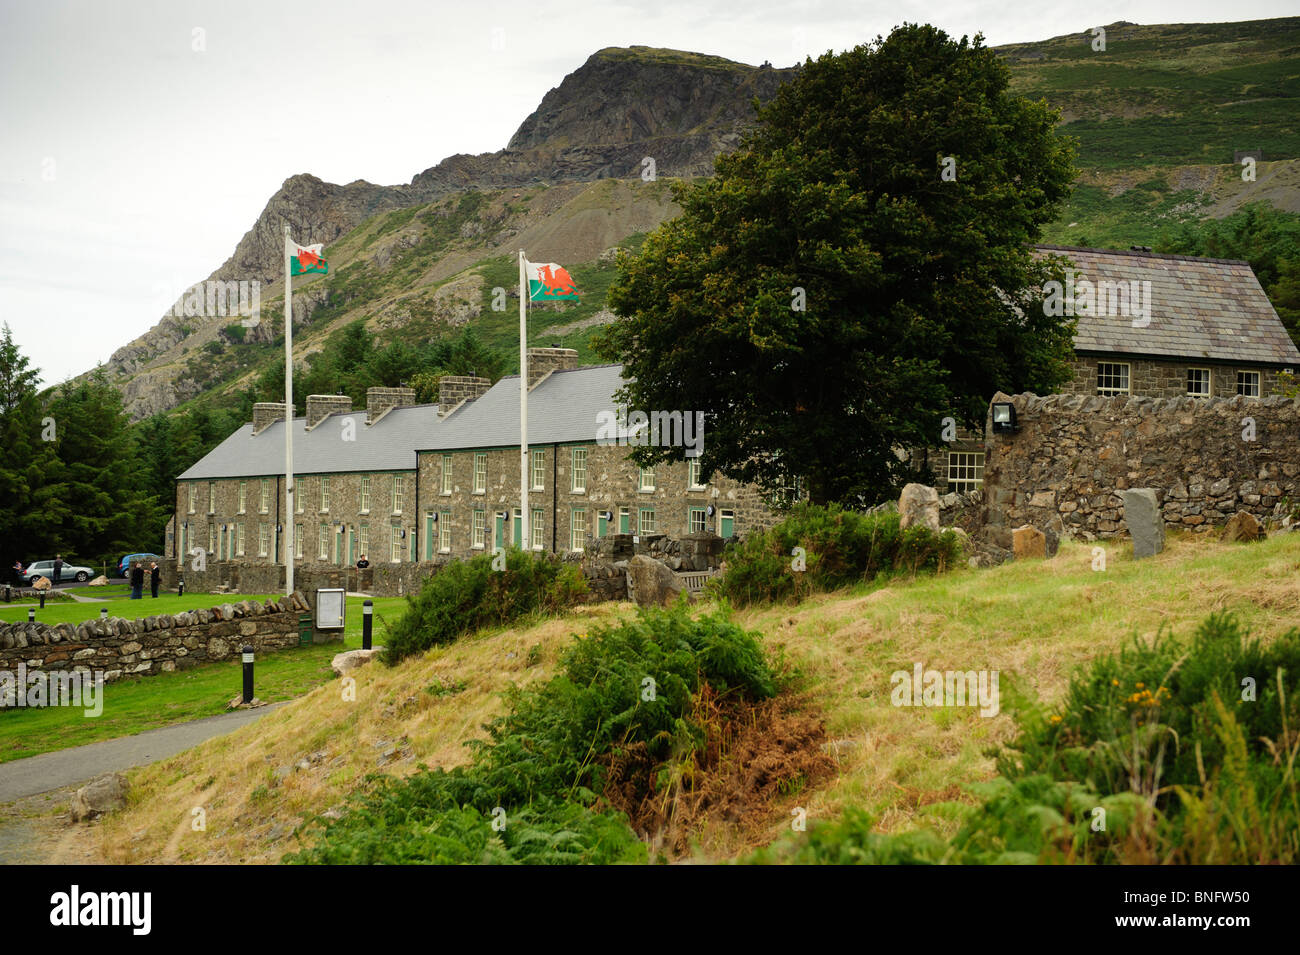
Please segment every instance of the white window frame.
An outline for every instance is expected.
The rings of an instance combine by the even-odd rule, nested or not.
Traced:
[[[197,486],[195,482],[190,482],[188,486],[188,514],[195,514],[196,502],[196,490]]]
[[[643,537],[653,535],[657,533],[657,516],[653,507],[638,508],[638,536]],[[647,526],[646,515],[649,515],[649,521]]]
[[[439,516],[438,532],[439,534],[439,546],[438,548],[440,553],[450,553],[451,549],[451,510],[442,510]]]
[[[474,460],[473,481],[472,493],[477,494],[482,494],[486,492],[487,474],[487,456],[486,452],[475,452]]]
[[[965,493],[982,487],[985,462],[985,454],[981,451],[949,451],[947,458],[947,466],[946,471],[948,492]]]
[[[208,544],[208,556],[212,556],[216,554],[217,538],[217,527],[214,521],[208,524],[209,531]]]
[[[238,508],[238,513],[242,514],[246,513],[247,481],[239,481]]]
[[[266,557],[268,554],[268,543],[269,539],[268,530],[268,524],[265,522],[259,522],[259,544],[258,557]]]
[[[318,559],[324,561],[329,561],[330,529],[328,523],[323,522],[318,524]]]
[[[319,478],[320,488],[320,513],[328,513],[330,509],[331,497],[329,476],[323,476]]]
[[[367,555],[370,553],[369,536],[369,523],[361,523],[358,527],[358,558],[363,555]]]
[[[700,479],[702,476],[699,457],[687,458],[687,484],[689,489],[694,490],[703,490],[705,486]]]
[[[544,549],[543,539],[544,531],[544,511],[540,508],[534,508],[532,511],[532,550],[539,551]]]
[[[294,551],[296,559],[303,559],[304,555],[304,524],[299,523],[295,525]]]
[[[571,493],[586,493],[587,467],[588,456],[586,447],[576,447],[571,449]]]
[[[403,546],[402,527],[399,523],[390,523],[390,563],[400,563],[402,559]]]
[[[304,477],[303,479],[294,481],[295,503],[295,513],[300,514],[305,514],[305,498],[307,495],[307,481]]]
[[[479,508],[472,511],[471,535],[471,545],[472,549],[483,550],[485,545],[486,513],[484,509]]]
[[[241,522],[236,525],[237,529],[236,556],[245,556],[245,524]]]
[[[1237,369],[1236,374],[1237,383],[1236,388],[1237,395],[1253,398],[1261,398],[1262,390],[1262,372],[1242,369]],[[1253,394],[1249,393],[1250,386],[1248,382],[1253,378]],[[1243,391],[1243,384],[1248,389]]]
[[[545,490],[544,474],[546,453],[545,449],[534,449],[529,452],[532,456],[531,465],[531,490],[540,491]]]
[[[656,481],[655,466],[649,467],[640,467],[638,475],[638,492],[649,493],[655,491],[656,487]]]
[[[392,475],[392,504],[393,508],[392,513],[397,514],[401,514],[403,510],[404,500],[404,475],[398,474]]]
[[[452,454],[443,454],[441,457],[441,489],[440,494],[445,495],[451,495],[453,491],[452,474]]]
[[[586,507],[571,508],[570,533],[570,551],[576,552],[585,550],[585,544],[587,533]]]
[[[1105,396],[1126,395],[1131,394],[1131,364],[1126,362],[1098,362],[1098,368],[1096,382],[1096,390],[1098,395]],[[1118,386],[1103,386],[1103,367],[1115,369],[1123,369],[1123,378],[1124,384],[1122,388]],[[1109,377],[1115,377],[1113,371]]]
[[[260,513],[269,513],[270,483],[270,479],[262,477],[260,489]]]
[[[1213,372],[1211,368],[1196,366],[1187,367],[1185,395],[1191,397],[1211,397],[1213,393]],[[1192,379],[1194,373],[1204,373],[1204,391],[1192,391]]]
[[[707,529],[707,511],[705,507],[689,507],[688,512],[687,533],[704,533]],[[698,526],[696,526],[698,516]]]
[[[366,514],[370,513],[371,491],[371,478],[368,474],[361,477],[360,490],[360,506],[359,513]]]
[[[210,515],[215,513],[216,481],[209,481],[208,485],[209,495],[209,502],[208,512]]]

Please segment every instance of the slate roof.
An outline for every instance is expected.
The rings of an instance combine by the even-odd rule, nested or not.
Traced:
[[[519,445],[519,379],[517,375],[500,379],[487,393],[462,405],[446,418],[439,418],[437,404],[394,408],[371,425],[366,425],[366,411],[336,412],[307,432],[304,418],[293,419],[294,474],[413,470],[417,467],[417,451],[444,451]],[[615,409],[613,394],[622,384],[622,365],[604,365],[554,371],[529,392],[529,445],[596,440],[599,411]],[[184,480],[272,476],[284,473],[284,420],[280,420],[253,437],[251,424],[245,424],[177,478]],[[343,419],[352,417],[355,440],[343,441]]]
[[[1167,358],[1300,367],[1300,355],[1249,264],[1243,261],[1112,250],[1040,245],[1037,250],[1065,256],[1075,264],[1075,281],[1086,277],[1090,282],[1147,281],[1151,282],[1150,323],[1144,327],[1134,327],[1132,315],[1078,315],[1075,350],[1086,353],[1117,353]]]

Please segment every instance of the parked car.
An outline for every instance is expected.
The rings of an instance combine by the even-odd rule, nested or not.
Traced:
[[[144,563],[147,571],[147,566],[150,561],[162,561],[164,557],[150,553],[136,553],[125,555],[120,561],[118,567],[118,577],[126,577],[131,566],[137,559]]]
[[[30,585],[36,577],[45,577],[53,581],[53,572],[54,559],[34,562],[24,569],[24,583]],[[75,580],[83,583],[95,576],[95,571],[89,567],[74,565],[65,561],[61,569],[60,582]]]

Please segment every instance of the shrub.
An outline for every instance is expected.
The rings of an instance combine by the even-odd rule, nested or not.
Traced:
[[[901,530],[897,513],[866,515],[833,505],[819,506],[803,502],[793,507],[787,517],[771,529],[752,534],[726,552],[727,573],[712,584],[713,592],[740,606],[756,602],[798,600],[810,594],[875,579],[879,574],[893,572],[942,572],[960,560],[962,550],[956,533],[947,530],[937,535],[921,526]],[[793,552],[796,547],[804,548],[806,569],[795,570]]]
[[[386,635],[385,661],[390,664],[485,627],[505,625],[533,612],[554,613],[575,603],[587,587],[577,566],[511,548],[505,555],[505,570],[493,571],[494,555],[484,554],[467,561],[454,561],[425,581],[418,595],[408,596],[408,608]]]
[[[694,620],[683,605],[667,610],[641,610],[637,618],[584,635],[561,656],[559,671],[550,681],[506,692],[507,712],[487,723],[488,739],[470,742],[475,751],[471,764],[451,770],[423,770],[401,781],[375,775],[371,791],[356,794],[340,819],[312,821],[322,831],[315,845],[284,860],[301,863],[502,862],[645,862],[645,850],[620,813],[598,810],[610,755],[630,747],[643,747],[661,762],[704,746],[705,729],[694,722],[695,702],[706,683],[714,694],[760,699],[772,696],[777,688],[754,635],[731,623],[725,610]],[[491,822],[504,811],[506,826],[498,832]]]

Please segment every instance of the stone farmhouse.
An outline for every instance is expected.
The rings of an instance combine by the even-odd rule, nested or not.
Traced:
[[[1279,373],[1300,371],[1300,354],[1248,263],[1242,261],[1159,254],[1139,249],[1124,251],[1040,245],[1039,253],[1066,256],[1075,265],[1056,300],[1076,321],[1074,375],[1059,391],[1070,395],[1204,398],[1241,396],[1259,400],[1279,393]],[[967,492],[983,486],[986,453],[983,435],[961,430],[955,443],[928,454],[940,492]]]
[[[443,377],[437,404],[416,405],[413,389],[369,388],[366,411],[354,411],[347,396],[308,396],[305,416],[286,424],[284,403],[255,404],[253,419],[177,478],[175,512],[168,533],[169,555],[179,563],[196,547],[205,548],[208,560],[282,564],[285,522],[292,521],[295,564],[353,565],[363,553],[371,563],[443,562],[521,543],[518,375],[496,382],[474,377]],[[700,473],[697,457],[641,469],[628,459],[629,447],[610,443],[601,430],[602,415],[617,415],[614,393],[623,383],[621,365],[577,367],[576,350],[540,347],[529,351],[530,534],[535,551],[564,555],[584,552],[595,539],[622,532],[640,538],[708,531],[727,539],[777,520],[756,488]],[[295,506],[290,514],[284,492],[284,429],[294,427]]]

